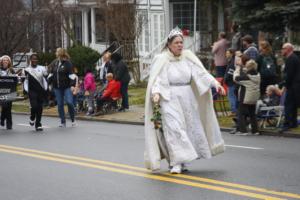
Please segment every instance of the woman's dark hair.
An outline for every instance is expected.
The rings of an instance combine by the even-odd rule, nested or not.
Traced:
[[[253,42],[253,37],[250,35],[245,35],[242,39],[242,41],[244,41],[248,43],[248,44],[252,44]]]
[[[168,38],[166,43],[162,50],[163,51],[167,49],[169,44],[173,42],[173,40],[177,37],[181,37],[183,40],[183,36],[181,35],[175,35],[170,38]]]
[[[245,54],[244,53],[241,57],[241,61],[244,66],[247,62],[248,61],[250,60],[249,56],[248,56]]]
[[[239,26],[238,24],[234,23],[231,28],[233,28],[231,29],[235,32],[238,32]]]

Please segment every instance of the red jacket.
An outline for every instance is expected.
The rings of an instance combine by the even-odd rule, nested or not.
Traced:
[[[120,82],[115,80],[110,80],[112,81],[109,81],[107,86],[103,93],[102,97],[101,98],[103,99],[110,98],[114,100],[121,98],[120,87],[121,89],[121,84]]]

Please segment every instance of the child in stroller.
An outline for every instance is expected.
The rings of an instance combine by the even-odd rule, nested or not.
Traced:
[[[81,78],[79,81],[79,92],[77,94],[77,100],[78,108],[77,106],[78,110],[76,111],[80,112],[84,112],[86,111],[85,106],[86,108],[85,101],[85,97],[84,93],[85,93],[83,80]]]

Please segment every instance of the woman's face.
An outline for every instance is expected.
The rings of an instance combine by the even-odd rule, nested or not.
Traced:
[[[7,69],[10,63],[9,59],[7,58],[3,58],[2,61],[2,65],[4,69]]]
[[[61,55],[61,49],[59,47],[56,51],[56,56],[58,59]]]
[[[229,59],[233,56],[230,51],[226,51],[226,58]]]
[[[180,36],[176,36],[168,45],[168,47],[172,53],[176,56],[180,56],[182,52],[183,48],[183,38]]]
[[[237,56],[235,58],[235,64],[241,66],[242,64],[242,62],[241,57]]]
[[[261,46],[259,46],[259,51],[260,49],[261,54],[267,54],[267,52],[266,48],[265,48]]]

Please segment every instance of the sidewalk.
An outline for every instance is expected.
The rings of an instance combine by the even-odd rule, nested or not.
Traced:
[[[125,112],[113,112],[108,114],[96,116],[86,116],[85,113],[80,113],[76,115],[76,119],[81,120],[100,121],[114,123],[130,124],[135,125],[144,125],[144,107],[135,105],[130,107],[130,109]],[[283,133],[278,133],[278,131],[274,130],[262,130],[261,133],[263,135],[275,136],[300,138],[300,132],[291,131]],[[43,116],[48,116],[57,117],[57,107],[53,107],[48,109],[44,109],[43,114]],[[221,127],[221,131],[228,132],[234,129],[227,127]],[[16,114],[27,114],[29,113],[23,112],[13,112]]]

